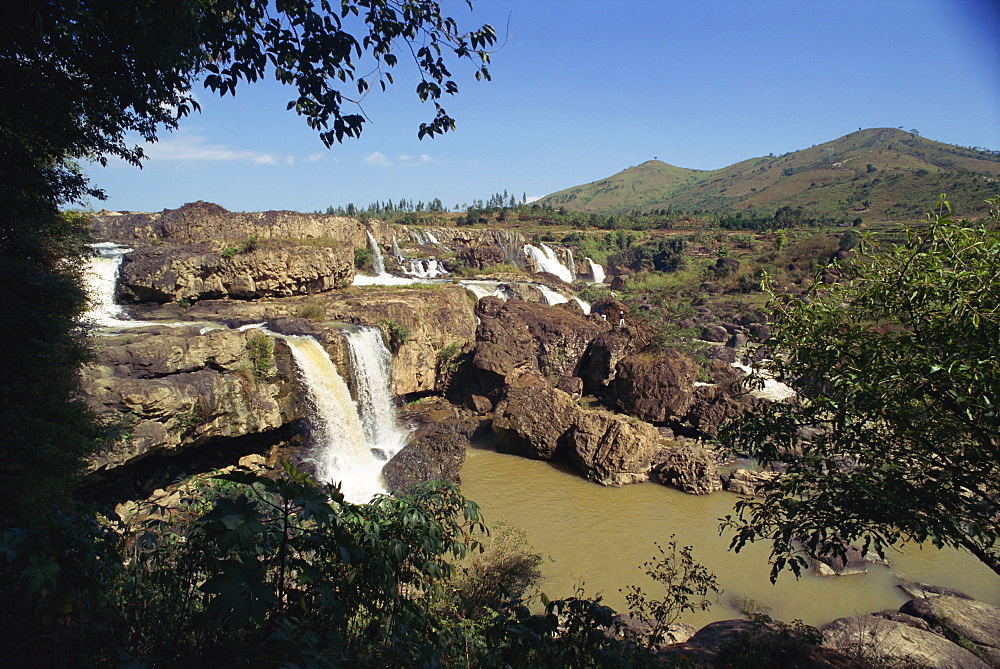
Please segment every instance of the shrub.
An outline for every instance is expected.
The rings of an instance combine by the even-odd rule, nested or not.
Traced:
[[[273,356],[274,344],[270,337],[258,331],[254,331],[247,338],[246,346],[252,365],[252,369],[254,376],[258,379],[264,378],[273,363]]]

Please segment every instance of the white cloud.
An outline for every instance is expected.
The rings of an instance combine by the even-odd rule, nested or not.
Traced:
[[[526,203],[531,203],[541,199],[542,196],[527,196],[526,201]]]
[[[363,158],[363,162],[367,164],[379,167],[386,167],[391,166],[391,162],[387,156],[380,152],[376,151],[368,154]]]
[[[294,165],[294,157],[287,154],[278,154],[262,152],[250,149],[237,149],[221,144],[209,144],[204,136],[181,130],[158,142],[144,145],[144,150],[152,161],[218,162],[246,162],[265,165]]]
[[[315,162],[323,159],[325,154],[321,153],[315,153],[311,154],[304,159],[305,162]]]

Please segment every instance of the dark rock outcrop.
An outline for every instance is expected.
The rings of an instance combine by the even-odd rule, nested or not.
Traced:
[[[939,595],[909,601],[900,608],[900,612],[920,618],[926,621],[933,627],[942,631],[943,635],[953,641],[968,644],[975,648],[977,654],[985,658],[993,666],[1000,666],[1000,607],[969,599],[945,595]]]
[[[722,490],[722,482],[715,463],[715,453],[700,443],[686,440],[682,442],[675,442],[657,452],[653,459],[655,463],[650,474],[651,479],[662,484],[677,488],[688,494],[702,495]]]
[[[615,377],[609,389],[611,396],[622,411],[651,423],[660,423],[683,419],[694,402],[694,382],[697,378],[698,370],[697,364],[685,355],[672,350],[668,350],[656,357],[641,354],[626,356],[617,364]]]
[[[403,490],[415,484],[437,479],[459,484],[461,470],[470,438],[479,422],[463,417],[455,407],[442,398],[429,398],[417,404],[405,407],[400,411],[400,420],[414,428],[410,442],[384,466],[382,473],[390,490]]]

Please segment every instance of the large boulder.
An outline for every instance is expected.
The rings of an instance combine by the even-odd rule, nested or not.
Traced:
[[[597,395],[604,394],[609,384],[614,380],[618,363],[627,355],[635,351],[636,339],[633,332],[628,329],[619,327],[606,330],[597,335],[589,344],[579,363],[579,376],[583,379],[585,392]]]
[[[353,252],[348,246],[330,247],[297,246],[263,247],[225,258],[213,244],[204,243],[179,246],[159,245],[138,249],[126,255],[119,271],[118,298],[128,302],[163,302],[225,298],[252,299],[321,293],[348,285],[354,277]]]
[[[900,608],[900,612],[921,618],[942,631],[945,636],[958,643],[971,646],[993,666],[1000,666],[1000,608],[980,601],[945,595],[939,595],[909,601]]]
[[[905,614],[890,612],[881,612],[837,619],[823,628],[825,646],[836,649],[867,663],[861,666],[896,666],[890,663],[952,669],[986,669],[991,666],[971,652],[936,633],[922,620]]]
[[[619,486],[646,480],[660,441],[659,433],[652,425],[621,415],[592,411],[579,411],[574,424],[567,435],[570,460],[582,474],[590,480],[606,486]]]
[[[399,414],[402,422],[414,427],[409,443],[384,465],[382,473],[390,490],[404,490],[413,485],[431,480],[445,480],[456,484],[460,483],[460,473],[470,438],[479,422],[463,417],[455,407],[442,398],[429,398],[417,404],[404,407]]]
[[[629,414],[651,423],[660,423],[683,420],[694,402],[694,384],[698,374],[698,365],[687,356],[674,350],[668,350],[656,357],[644,354],[628,355],[617,364],[615,377],[609,388],[609,392],[620,409]]]
[[[712,493],[722,489],[722,482],[715,463],[715,453],[700,442],[685,440],[669,442],[654,455],[654,464],[650,478],[662,484],[677,488],[686,493],[699,495]]]
[[[519,300],[504,302],[489,297],[481,299],[477,311],[480,321],[476,336],[477,342],[471,358],[474,374],[480,388],[468,390],[495,400],[501,394],[507,378],[515,370],[532,370],[551,380],[553,385],[563,376],[577,376],[581,359],[589,344],[597,335],[611,327],[604,323],[588,318],[581,313],[560,305],[553,306]]]
[[[497,451],[536,459],[551,460],[564,457],[567,447],[566,434],[575,423],[579,409],[570,395],[553,387],[536,372],[527,372],[511,380],[504,397],[495,408],[493,426]]]

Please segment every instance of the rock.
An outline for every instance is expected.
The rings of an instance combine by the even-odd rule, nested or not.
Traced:
[[[858,666],[845,656],[830,649],[810,645],[804,642],[795,645],[796,632],[781,632],[773,625],[766,625],[748,620],[725,620],[711,623],[698,631],[685,642],[667,646],[655,654],[656,659],[668,666],[698,667],[733,666],[752,666],[734,664],[733,652],[742,661],[747,661],[746,657],[739,657],[741,651],[748,647],[756,650],[760,655],[752,659],[762,663],[754,666],[797,667],[801,669],[813,669]]]
[[[118,296],[126,302],[163,302],[227,298],[252,299],[321,293],[348,285],[354,277],[353,252],[348,246],[322,247],[292,245],[284,247],[259,248],[227,258],[220,256],[211,243],[177,246],[159,245],[136,250],[126,255],[120,268]]]
[[[734,396],[726,389],[743,376],[740,370],[716,361],[711,368],[714,377],[719,385],[713,386],[701,386],[695,389],[694,400],[688,409],[685,419],[686,423],[710,437],[715,437],[724,423],[752,409],[755,403],[754,399],[744,395]]]
[[[477,426],[477,421],[463,418],[453,405],[440,398],[432,398],[415,405],[408,406],[400,411],[400,418],[402,422],[415,426],[410,442],[385,464],[382,473],[390,490],[405,490],[413,485],[431,480],[445,480],[456,484],[460,483],[460,470],[463,464],[470,437]]]
[[[719,361],[725,364],[732,369],[731,364],[737,361],[738,356],[734,348],[732,348],[725,346],[714,346],[711,351],[710,356],[713,361]]]
[[[254,365],[246,346],[250,333],[218,329],[202,334],[198,328],[153,327],[102,338],[94,361],[83,368],[81,388],[89,405],[123,430],[125,438],[92,459],[88,470],[108,469],[132,463],[153,454],[170,453],[211,442],[273,430],[303,415],[304,407],[298,399],[292,361],[286,348],[276,341],[273,364],[260,377],[253,372]]]
[[[715,324],[709,324],[702,327],[700,339],[704,341],[722,343],[727,341],[730,336],[728,332],[723,326]]]
[[[717,277],[726,277],[735,274],[739,271],[741,265],[740,262],[732,258],[726,257],[719,257],[716,262],[715,265],[710,267]]]
[[[843,548],[843,555],[837,553],[832,547],[828,550],[820,549],[813,557],[812,566],[814,573],[820,576],[840,576],[864,574],[868,572],[869,556],[853,545],[848,545]],[[870,561],[878,561],[877,557]]]
[[[689,357],[673,350],[668,350],[658,357],[637,354],[627,356],[618,363],[614,380],[609,388],[609,393],[621,410],[648,422],[659,423],[682,419],[694,402],[693,384],[697,377],[698,367]]]
[[[736,468],[729,476],[725,477],[725,489],[730,492],[742,495],[751,496],[755,496],[759,494],[759,490],[764,484],[773,480],[778,475],[774,472],[753,471],[742,468]]]
[[[564,436],[574,424],[578,408],[569,395],[554,388],[538,373],[528,371],[513,380],[506,390],[506,395],[495,407],[493,427],[498,452],[514,454],[535,459],[552,460],[564,456],[568,447]]]
[[[658,431],[651,425],[620,415],[594,411],[579,411],[575,417],[575,421],[567,435],[569,459],[587,479],[605,486],[620,486],[647,480],[654,454],[658,448],[660,440]]]
[[[493,410],[493,405],[488,398],[478,395],[472,394],[468,396],[467,405],[470,409],[481,415],[487,414]]]
[[[749,339],[744,333],[735,333],[730,337],[726,343],[726,347],[734,349],[742,349],[748,343]]]
[[[474,247],[466,247],[458,251],[457,257],[468,266],[480,270],[506,263],[507,259],[506,253],[502,249],[495,246],[476,246]]]
[[[177,209],[153,213],[140,213],[91,215],[91,229],[98,239],[134,244],[138,242],[166,242],[170,244],[183,244],[226,241],[243,242],[255,236],[260,240],[323,240],[329,246],[343,246],[350,250],[366,245],[365,229],[357,219],[328,215],[281,211],[246,213],[231,212],[218,205],[201,201],[187,204]],[[379,237],[381,225],[369,224]],[[391,236],[383,232],[380,236]]]
[[[751,338],[758,343],[762,343],[768,340],[771,336],[771,330],[769,325],[761,323],[754,323],[748,326],[748,331]]]
[[[574,376],[564,376],[559,379],[556,387],[570,395],[575,399],[581,397],[583,390],[583,381],[581,378]]]
[[[897,586],[910,597],[916,599],[944,595],[966,599],[974,599],[963,592],[951,588],[914,582],[906,580],[902,580]]]
[[[1000,666],[1000,607],[974,600],[946,595],[940,595],[932,597],[911,600],[900,608],[900,612],[924,619],[934,627],[943,630],[944,635],[955,642],[971,643],[979,654],[994,666]]]
[[[589,344],[578,365],[579,375],[584,380],[584,391],[590,394],[600,395],[605,392],[609,383],[615,379],[617,365],[621,359],[635,350],[636,340],[632,333],[622,328],[613,328],[598,334]]]
[[[921,666],[962,669],[985,669],[990,666],[972,653],[915,621],[911,623],[904,618],[884,617],[880,614],[866,614],[838,619],[823,628],[825,646],[840,650],[851,656],[884,666],[887,660],[905,663],[915,663]]]
[[[653,481],[679,489],[685,493],[698,495],[709,494],[722,489],[721,479],[715,464],[715,453],[699,442],[684,441],[677,442],[657,452],[653,457],[654,463],[650,477]]]
[[[479,388],[468,388],[468,392],[483,395],[492,399],[499,397],[508,377],[516,370],[534,370],[555,383],[562,376],[577,376],[577,369],[590,342],[600,333],[611,328],[608,324],[589,319],[583,315],[559,307],[514,300],[499,304],[485,297],[480,303],[478,313],[481,321],[476,334],[477,341],[471,357],[473,372]]]

